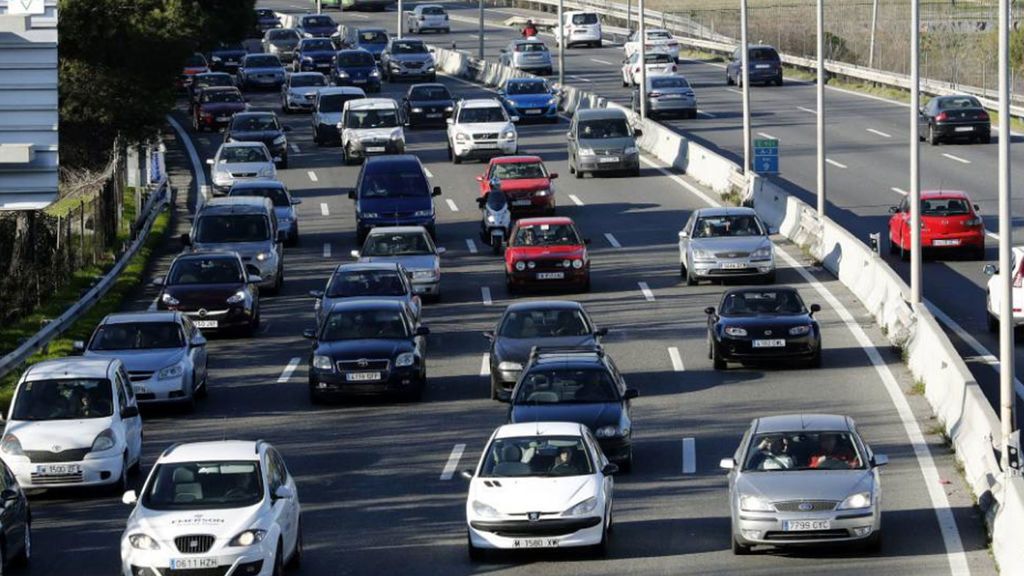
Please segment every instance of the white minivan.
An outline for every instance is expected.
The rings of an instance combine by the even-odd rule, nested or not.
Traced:
[[[599,48],[602,44],[602,29],[599,16],[596,12],[582,11],[565,11],[563,17],[563,22],[561,27],[555,29],[556,40],[561,46],[563,35],[566,39],[564,47],[569,48],[575,45],[585,45]]]
[[[108,485],[115,491],[123,492],[126,488],[129,471],[137,468],[140,461],[142,441],[142,424],[135,396],[126,371],[120,359],[71,357],[41,362],[27,369],[17,385],[0,446],[0,455],[24,489]]]

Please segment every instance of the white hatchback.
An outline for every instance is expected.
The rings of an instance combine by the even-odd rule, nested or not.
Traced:
[[[1024,246],[1017,246],[1012,248],[1011,255],[1012,293],[1012,322],[1015,327],[1024,325],[1024,274]],[[984,267],[984,272],[989,278],[986,285],[986,314],[988,330],[997,333],[1000,323],[1001,294],[1000,289],[1002,272],[996,264],[989,264]]]
[[[279,453],[267,442],[234,440],[175,444],[163,452],[150,473],[139,496],[133,491],[124,492],[123,502],[135,505],[121,539],[122,572],[124,576],[143,574],[226,574],[252,576],[278,576],[285,565],[298,566],[302,555],[301,510],[294,481]]]

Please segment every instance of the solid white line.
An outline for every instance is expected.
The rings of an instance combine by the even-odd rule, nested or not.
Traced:
[[[196,149],[192,140],[178,121],[169,114],[166,118],[175,130],[180,141],[184,142],[192,167],[193,175],[196,180],[196,188],[198,194],[203,187],[208,185],[203,163],[200,160]]]
[[[986,235],[991,238],[998,241],[1000,236],[996,233],[986,230]]]
[[[323,245],[323,257],[326,258],[330,258],[332,253],[332,248],[330,243],[326,241]]]
[[[612,247],[617,248],[621,248],[621,245],[617,239],[610,233],[605,233],[604,235],[606,239]]]
[[[847,166],[843,164],[828,158],[824,160],[829,164],[830,164],[839,168],[845,169],[848,167]]]
[[[869,128],[865,130],[867,131],[885,138],[890,138],[893,137],[889,134],[875,129]]]
[[[965,164],[970,164],[971,161],[952,154],[947,153],[943,153],[942,156],[955,161]]]
[[[817,111],[815,110],[800,106],[798,106],[797,109],[812,114],[817,115]]]
[[[904,196],[908,195],[908,192],[898,187],[892,187],[891,190],[896,193]]]
[[[701,115],[711,118],[715,118],[717,117],[715,114],[707,112],[702,110],[698,110],[698,114]]]
[[[981,344],[975,337],[965,330],[953,319],[929,301],[925,299],[925,304],[932,313],[941,323],[946,325],[951,330],[978,355],[980,360],[993,367],[997,374],[1001,372],[1001,364],[997,356],[996,356]],[[1024,385],[1015,376],[1014,381],[1014,388],[1018,396],[1024,399]]]
[[[742,90],[737,89],[733,88],[725,88],[725,90],[738,94],[742,94],[743,93]]]
[[[307,174],[310,180],[314,182],[318,182],[318,177],[314,171],[308,171]]]
[[[325,203],[321,203],[320,206],[322,216],[329,216],[330,214],[328,205]]]
[[[569,194],[569,197],[575,205],[580,206],[584,206],[584,204],[577,196],[573,194]]]
[[[290,146],[293,152],[298,153],[302,152],[301,151],[298,145],[293,143]]]
[[[668,347],[668,352],[673,366],[673,370],[677,372],[681,372],[685,371],[685,367],[680,355],[679,349],[676,347]]]
[[[468,249],[470,253],[474,254],[478,253],[478,249],[473,239],[466,239],[466,244]]]
[[[157,310],[157,307],[158,301],[160,297],[159,291],[150,304],[147,308],[147,311],[152,312]]]
[[[292,375],[299,365],[300,360],[299,356],[294,358],[292,358],[283,370],[281,374],[277,379],[277,383],[286,383],[290,379]]]
[[[584,77],[582,77],[573,75],[568,77],[588,83],[589,83],[593,82],[591,80]]]
[[[653,293],[646,282],[638,282],[638,285],[645,299],[650,302],[655,301],[655,297]]]
[[[764,138],[778,140],[777,138],[767,133],[763,132],[758,132],[758,135]]]
[[[466,445],[461,443],[459,444],[455,444],[443,470],[440,476],[440,480],[450,480],[453,476],[465,449]]]
[[[489,357],[489,353],[485,353],[482,355],[482,359],[480,371],[480,375],[485,377],[490,375]]]
[[[452,212],[457,212],[460,210],[452,199],[449,198],[445,201]]]
[[[434,176],[430,170],[428,168],[424,167],[424,171],[427,177],[432,179]]]
[[[589,59],[593,62],[600,64],[607,65],[614,65],[613,63],[608,61],[596,58]]]
[[[695,473],[696,469],[695,438],[689,437],[682,439],[682,474],[691,474]]]
[[[481,288],[481,292],[483,305],[488,306],[492,305],[493,303],[490,288],[485,286]]]
[[[641,161],[645,164],[655,168],[664,175],[668,177],[701,199],[706,203],[717,208],[721,206],[720,202],[710,197],[700,190],[679,176],[664,168],[653,163],[645,157],[641,157]]]

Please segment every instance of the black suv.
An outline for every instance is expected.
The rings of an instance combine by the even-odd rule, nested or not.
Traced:
[[[277,167],[282,168],[288,168],[288,146],[285,132],[291,131],[291,126],[281,126],[275,113],[271,112],[245,112],[234,114],[225,132],[224,142],[262,142],[270,152]]]

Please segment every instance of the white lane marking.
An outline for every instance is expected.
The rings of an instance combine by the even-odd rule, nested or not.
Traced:
[[[966,164],[970,164],[971,161],[961,157],[952,154],[946,153],[942,153],[942,156],[960,163]]]
[[[706,203],[717,208],[721,206],[720,202],[712,198],[676,174],[652,162],[645,157],[640,157],[643,163],[656,169],[662,174],[668,177],[681,186],[685,188],[693,194],[701,199]]]
[[[471,254],[475,254],[478,253],[478,249],[473,239],[466,239],[466,244],[468,249]]]
[[[592,83],[593,82],[589,79],[584,77],[572,75],[569,77],[574,79],[580,81],[588,83]]]
[[[289,362],[283,370],[281,374],[277,379],[277,383],[286,383],[291,377],[299,365],[300,359],[299,357],[293,357]]]
[[[673,366],[673,370],[677,372],[681,372],[685,371],[685,367],[683,362],[678,348],[673,346],[667,348],[669,356]]]
[[[715,114],[701,110],[698,110],[698,114],[701,115],[711,118],[715,118],[717,117]]]
[[[315,172],[313,171],[308,171],[307,174],[310,180],[314,182],[318,182],[318,178]]]
[[[427,177],[432,179],[434,176],[430,170],[428,168],[424,167],[424,171]]]
[[[325,203],[321,203],[320,206],[322,216],[329,216],[330,214],[328,205]]]
[[[489,287],[483,286],[485,287],[481,287],[481,293],[483,305],[488,306],[493,304],[492,296],[491,295],[491,291]]]
[[[682,474],[691,474],[695,473],[696,469],[695,438],[690,437],[682,438]]]
[[[617,248],[621,248],[621,245],[617,239],[610,233],[605,233],[604,235],[606,239],[612,247]]]
[[[479,35],[475,34],[468,34],[469,37],[475,39],[479,39]]]
[[[999,235],[996,233],[986,230],[986,235],[991,238],[997,241],[999,240]]]
[[[800,106],[796,108],[807,113],[817,115],[817,111],[815,110]]]
[[[826,157],[825,161],[829,164],[830,164],[839,168],[846,169],[847,167],[846,165],[833,160]]]
[[[152,312],[157,310],[157,307],[158,301],[160,297],[160,293],[158,292],[156,296],[155,295],[152,301],[147,308],[147,311]]]
[[[575,205],[580,206],[584,206],[584,204],[577,196],[573,194],[569,194],[569,197]]]
[[[452,212],[458,212],[459,210],[453,199],[447,198],[446,202],[449,208]]]
[[[482,356],[482,360],[480,370],[480,376],[486,377],[490,375],[489,357],[489,353],[484,353]]]
[[[197,212],[204,205],[207,200],[206,192],[208,189],[208,182],[204,165],[200,160],[196,149],[191,137],[174,117],[167,114],[166,119],[172,126],[176,133],[179,140],[184,143],[192,168],[192,173],[195,179],[196,193],[196,203],[195,208]]]
[[[363,14],[349,13],[351,14],[347,14],[347,16],[359,19],[364,19],[364,20],[369,18],[369,16]]]
[[[951,330],[978,355],[978,359],[991,366],[998,374],[1001,369],[1001,363],[997,357],[980,343],[975,337],[965,330],[953,319],[929,301],[925,299],[925,304],[932,313],[941,323],[946,325]],[[1024,386],[1018,378],[1014,377],[1014,388],[1018,396],[1024,399]]]
[[[593,62],[600,64],[607,65],[614,65],[613,63],[608,61],[596,58],[589,59]]]
[[[265,334],[269,333],[270,325],[271,327],[271,322],[262,322],[262,327],[259,332],[261,334]]]
[[[890,138],[893,137],[889,134],[872,128],[869,128],[865,130],[876,135],[886,138]]]
[[[778,139],[770,134],[763,132],[758,132],[758,135],[762,137],[762,138],[778,140]]]
[[[326,241],[323,245],[323,257],[326,258],[330,258],[332,253],[332,248],[330,243]]]
[[[725,90],[738,94],[742,94],[743,93],[742,90],[733,88],[725,88]]]
[[[300,153],[301,151],[298,145],[294,143],[293,142],[290,146],[292,151],[296,153]]]
[[[891,190],[896,193],[904,196],[908,195],[908,192],[898,187],[892,187]]]
[[[655,297],[653,293],[646,282],[638,282],[638,285],[642,294],[647,301],[651,302],[655,301]]]
[[[453,477],[466,446],[467,445],[461,443],[454,445],[451,453],[440,476],[440,480],[449,480]]]

